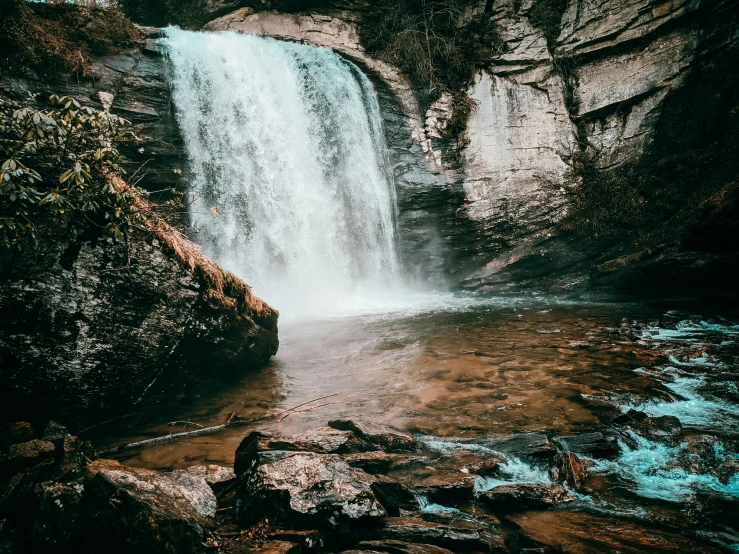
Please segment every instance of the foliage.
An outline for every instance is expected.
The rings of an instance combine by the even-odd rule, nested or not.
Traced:
[[[121,11],[114,6],[103,8],[78,4],[28,2],[24,0],[0,0],[0,28],[4,29],[0,37],[0,70],[16,73],[26,73],[30,70],[43,77],[57,76],[63,73],[72,73],[80,77],[93,77],[89,59],[92,54],[104,54],[133,43],[140,38],[140,33]]]
[[[135,202],[143,192],[133,187],[115,187],[111,177],[123,175],[122,156],[117,149],[119,143],[136,140],[128,121],[110,113],[83,106],[74,98],[51,95],[48,109],[36,109],[29,105],[12,107],[5,103],[0,108],[0,157],[3,161],[0,173],[0,241],[9,246],[22,246],[36,243],[40,232],[50,232],[57,227],[67,226],[82,219],[103,229],[120,240],[128,230],[142,222],[142,216]]]
[[[562,16],[567,7],[568,0],[537,0],[531,8],[528,15],[529,19],[534,26],[541,30],[547,42],[550,52],[554,51],[555,42],[559,35]]]
[[[502,41],[489,14],[479,7],[479,3],[466,0],[381,0],[375,5],[375,10],[364,17],[360,30],[360,39],[369,53],[387,62],[397,66],[409,75],[414,86],[420,94],[422,106],[424,110],[445,91],[457,93],[465,89],[472,80],[476,67],[484,65],[496,54],[502,50]],[[456,105],[463,109],[469,107],[466,103],[457,101]],[[462,122],[462,117],[453,118]]]

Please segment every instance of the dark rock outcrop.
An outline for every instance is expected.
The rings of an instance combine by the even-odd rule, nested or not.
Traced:
[[[336,525],[343,521],[356,520],[384,516],[385,512],[376,500],[370,484],[357,479],[353,469],[337,455],[299,452],[280,452],[271,459],[263,459],[240,476],[237,505],[237,516],[243,522],[253,522],[264,516],[275,517],[281,521]]]
[[[407,451],[415,449],[416,443],[416,439],[410,434],[385,426],[359,420],[334,420],[329,422],[329,426],[335,429],[347,431],[352,431],[358,436],[363,438],[369,442],[378,446],[389,452]]]
[[[587,470],[586,466],[580,458],[575,454],[571,452],[563,452],[556,455],[550,468],[550,476],[553,481],[567,484],[572,490],[581,490],[585,485],[587,477]]]
[[[483,493],[480,498],[484,504],[493,509],[501,511],[521,511],[533,508],[547,508],[560,503],[572,502],[574,498],[562,485],[541,483],[516,483],[497,486]]]
[[[675,446],[680,443],[682,436],[682,426],[679,419],[673,416],[668,416],[652,417],[643,412],[635,410],[630,410],[624,415],[617,417],[614,421],[618,424],[623,425],[638,435],[653,441],[663,442],[671,446]]]

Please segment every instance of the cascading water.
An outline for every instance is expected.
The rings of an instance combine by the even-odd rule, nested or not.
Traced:
[[[196,195],[191,207],[192,223],[199,230],[196,238],[206,252],[250,283],[259,295],[286,313],[318,313],[362,309],[362,305],[401,287],[395,224],[395,192],[386,172],[386,151],[379,108],[370,80],[353,64],[325,48],[318,48],[249,35],[198,33],[169,28],[163,41],[171,64],[173,97],[189,161],[189,188]]]

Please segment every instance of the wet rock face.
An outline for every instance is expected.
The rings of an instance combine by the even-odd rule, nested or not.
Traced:
[[[200,552],[207,535],[206,529],[211,525],[210,518],[215,514],[217,503],[215,496],[204,479],[184,472],[166,473],[130,468],[111,460],[98,460],[89,465],[83,507],[85,520],[90,522],[90,544],[99,544],[103,549],[123,552],[131,548],[141,548],[151,552]]]
[[[377,501],[369,484],[358,479],[353,469],[337,455],[296,452],[282,452],[271,459],[265,459],[240,477],[239,498],[237,506],[238,516],[242,521],[253,521],[266,515],[275,516],[284,521],[310,521],[333,525],[346,520],[357,520],[363,518],[376,518],[386,514]]]
[[[637,434],[652,441],[662,442],[671,446],[676,446],[681,442],[682,436],[682,426],[678,417],[670,416],[650,417],[645,413],[634,410],[630,410],[625,414],[617,418],[615,422],[624,425]]]
[[[99,237],[87,237],[83,234],[72,234],[48,245],[44,259],[10,257],[8,252],[0,252],[0,310],[4,315],[0,325],[0,363],[3,367],[0,391],[0,412],[9,417],[40,418],[63,416],[65,424],[85,426],[115,416],[134,403],[165,368],[200,362],[258,368],[277,350],[276,323],[261,322],[264,328],[246,314],[212,307],[201,300],[202,287],[198,279],[154,238],[133,234],[128,247]],[[197,357],[207,350],[209,362]],[[126,267],[129,255],[131,267]]]
[[[334,420],[329,422],[329,426],[335,429],[354,432],[358,436],[373,444],[378,446],[389,452],[393,452],[413,450],[416,445],[416,439],[411,435],[393,428],[359,420]]]
[[[561,485],[540,483],[515,483],[495,487],[481,495],[481,500],[489,507],[502,511],[521,511],[532,508],[546,508],[554,505],[573,501],[574,497]]]
[[[569,452],[564,452],[556,455],[550,470],[550,476],[553,481],[567,484],[572,490],[583,490],[587,479],[587,469],[585,464],[576,454]]]

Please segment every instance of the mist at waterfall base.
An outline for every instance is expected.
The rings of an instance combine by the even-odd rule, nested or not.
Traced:
[[[394,185],[387,169],[387,155],[378,103],[371,81],[353,64],[328,49],[233,33],[197,33],[168,28],[162,41],[171,64],[173,98],[189,161],[188,187],[194,196],[191,212],[194,236],[205,252],[249,283],[258,295],[280,310],[283,318],[391,311],[399,309],[440,307],[451,300],[450,295],[422,292],[405,282],[399,258]]]

